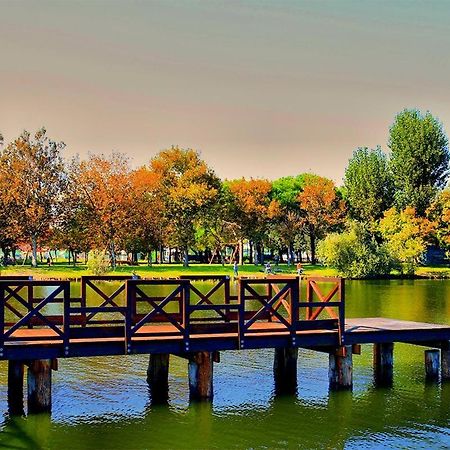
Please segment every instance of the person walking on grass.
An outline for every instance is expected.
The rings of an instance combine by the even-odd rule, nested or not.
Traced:
[[[238,265],[237,261],[234,261],[233,268],[233,274],[235,278],[237,278],[239,274],[238,271]]]

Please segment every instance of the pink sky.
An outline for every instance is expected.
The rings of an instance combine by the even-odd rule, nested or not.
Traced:
[[[45,124],[51,137],[67,142],[67,155],[120,151],[131,156],[135,165],[145,163],[160,150],[175,145],[197,149],[222,178],[246,176],[274,178],[310,171],[332,178],[340,185],[348,159],[356,147],[381,145],[386,150],[388,129],[396,113],[408,106],[429,110],[447,125],[450,121],[450,60],[446,54],[450,44],[450,2],[300,2],[296,1],[204,2],[187,0],[156,2],[52,2],[0,1],[0,130],[8,141],[25,129],[33,130]]]

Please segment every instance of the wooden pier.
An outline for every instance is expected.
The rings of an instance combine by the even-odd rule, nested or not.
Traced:
[[[229,276],[185,276],[175,279],[136,279],[126,276],[89,277],[82,277],[79,297],[72,295],[70,281],[36,281],[19,278],[0,278],[0,359],[8,360],[8,401],[10,414],[23,414],[24,367],[27,368],[28,412],[50,411],[51,407],[51,375],[59,358],[118,355],[149,354],[148,380],[154,401],[167,401],[170,354],[187,358],[191,399],[208,400],[213,397],[213,366],[220,361],[220,351],[274,348],[274,370],[276,393],[292,393],[296,391],[298,347],[329,353],[329,389],[351,389],[353,381],[353,356],[360,353],[362,344],[374,344],[374,379],[379,386],[392,384],[394,342],[401,342],[428,347],[425,353],[426,378],[430,380],[450,380],[450,326],[379,318],[345,319],[345,281],[339,278],[309,278],[303,281],[306,285],[306,298],[301,300],[298,277],[239,278],[237,295],[232,295]]]

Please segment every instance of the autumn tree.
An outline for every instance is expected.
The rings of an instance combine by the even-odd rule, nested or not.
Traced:
[[[438,245],[447,252],[448,256],[450,249],[450,189],[445,189],[439,193],[434,201],[427,210],[427,218],[435,224],[435,235]]]
[[[423,114],[417,110],[405,110],[397,115],[393,124],[390,129],[389,146],[391,150],[391,157],[390,162],[395,188],[395,201],[397,209],[402,210],[407,206],[414,207],[417,213],[422,217],[432,201],[438,190],[444,187],[449,173],[449,161],[448,140],[443,128],[442,123],[429,112]]]
[[[427,244],[434,232],[434,223],[425,218],[417,216],[414,208],[408,207],[401,211],[398,211],[394,208],[389,209],[384,215],[380,222],[380,230],[382,235],[386,242],[391,255],[400,262],[402,270],[410,275],[414,274],[415,268],[421,261],[426,250]]]
[[[130,223],[133,205],[130,171],[128,160],[123,154],[113,153],[108,157],[101,155],[90,155],[88,159],[80,162],[74,176],[79,199],[85,214],[90,218],[89,227],[91,235],[97,247],[108,250],[112,266],[116,266],[116,252],[122,248],[125,238],[132,230]]]
[[[303,188],[305,181],[308,177],[308,174],[302,174],[294,176],[283,177],[273,181],[271,197],[279,203],[279,209],[278,213],[271,222],[271,230],[270,234],[271,240],[277,247],[283,247],[287,249],[290,262],[294,261],[294,248],[300,249],[300,243],[304,243],[304,230],[302,218],[302,212],[299,203],[298,198]]]
[[[299,194],[298,199],[303,215],[303,222],[307,232],[309,239],[311,254],[311,261],[314,265],[316,261],[316,249],[317,241],[322,238],[328,233],[337,230],[344,223],[345,217],[345,204],[338,194],[334,184],[330,179],[311,174],[306,176],[303,191]]]
[[[366,147],[360,147],[354,152],[352,157],[349,162],[345,172],[344,185],[345,196],[349,206],[349,211],[351,218],[374,225],[383,215],[384,211],[392,206],[393,187],[392,178],[389,168],[387,156],[383,152],[379,146],[375,149],[370,149]]]
[[[173,243],[184,250],[184,265],[188,266],[188,250],[195,242],[196,227],[204,221],[210,213],[217,199],[221,184],[219,179],[214,172],[200,157],[199,153],[191,149],[181,149],[176,146],[170,149],[162,151],[150,161],[150,169],[159,179],[159,188],[158,192],[164,203],[164,212],[167,223],[167,230]]]
[[[45,128],[41,128],[32,136],[29,132],[25,131],[2,151],[0,157],[2,188],[2,197],[5,207],[15,214],[16,226],[22,236],[31,243],[32,253],[32,265],[37,267],[37,250],[38,246],[49,232],[57,217],[61,204],[62,195],[67,183],[61,152],[65,147],[64,143],[51,140],[47,135]]]
[[[152,249],[157,249],[163,246],[166,227],[163,198],[159,194],[160,176],[156,173],[152,171],[145,165],[131,172],[130,176],[131,188],[131,206],[129,210],[130,232],[125,235],[124,245],[126,250],[132,253],[134,262],[136,262],[136,255],[139,251],[148,254],[148,263],[151,263],[151,255]]]
[[[279,205],[277,201],[271,199],[271,195],[272,186],[270,181],[262,179],[253,179],[247,180],[243,178],[242,179],[229,181],[226,184],[233,198],[234,212],[234,220],[239,226],[243,236],[250,240],[256,247],[259,262],[263,265],[263,245],[268,236],[270,220],[278,214],[279,210]]]
[[[62,195],[62,203],[59,216],[52,233],[51,240],[52,244],[56,247],[67,249],[69,253],[69,262],[71,254],[73,263],[76,266],[78,252],[82,252],[86,255],[95,244],[95,234],[97,231],[95,225],[97,218],[94,206],[87,198],[79,183],[80,177],[80,162],[78,156],[70,161],[66,168],[67,178],[67,185]]]

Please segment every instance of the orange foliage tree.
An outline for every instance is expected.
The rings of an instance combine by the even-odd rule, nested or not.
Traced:
[[[279,204],[276,200],[272,200],[270,196],[272,188],[271,182],[264,179],[253,179],[247,180],[243,178],[236,180],[228,181],[226,185],[232,195],[234,206],[234,219],[241,229],[242,235],[256,245],[259,263],[263,264],[263,246],[268,234],[270,221],[279,213]],[[250,260],[252,263],[252,254],[250,254]]]
[[[184,255],[184,265],[188,266],[188,249],[194,244],[196,227],[208,218],[213,210],[214,205],[218,198],[221,184],[219,179],[195,150],[174,147],[161,152],[150,161],[150,169],[159,180],[159,187],[156,193],[161,196],[164,206],[164,214],[167,225],[167,232],[172,244],[183,249]]]
[[[303,223],[306,229],[309,238],[311,254],[311,261],[314,265],[316,261],[316,247],[317,241],[325,236],[325,234],[337,229],[345,222],[345,204],[338,194],[333,182],[326,178],[311,174],[305,177],[303,190],[298,197],[303,217]]]
[[[108,157],[101,155],[90,155],[86,161],[81,161],[75,171],[73,181],[76,185],[76,189],[83,208],[89,218],[89,231],[97,247],[101,247],[109,251],[112,267],[116,266],[116,251],[122,247],[129,232],[133,210],[133,197],[129,164],[127,158],[119,153],[113,153]]]
[[[66,188],[67,182],[61,152],[65,147],[64,143],[49,139],[43,127],[33,135],[25,131],[5,148],[0,155],[0,170],[2,206],[8,211],[5,228],[6,236],[18,240],[22,238],[30,243],[32,251],[32,265],[37,267],[37,248],[47,237],[58,216],[62,202],[62,194]]]

